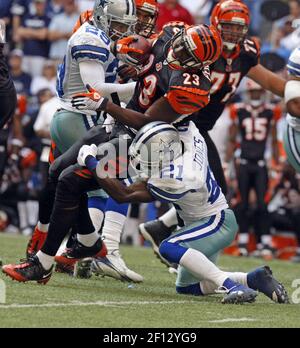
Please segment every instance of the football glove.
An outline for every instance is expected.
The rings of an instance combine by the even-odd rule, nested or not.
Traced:
[[[100,111],[104,111],[105,107],[109,98],[103,97],[94,89],[89,85],[85,85],[88,91],[87,93],[80,93],[73,96],[71,101],[73,107],[79,110],[87,110]]]
[[[106,117],[105,121],[103,123],[102,127],[106,129],[105,130],[107,134],[111,133],[113,128],[115,124],[115,120],[111,115],[107,114]]]
[[[129,47],[131,43],[138,41],[138,38],[137,38],[133,36],[130,36],[126,37],[116,41],[115,43],[112,47],[112,51],[116,58],[130,65],[139,65],[139,60],[130,55],[130,53],[136,53],[142,55],[145,53],[141,50],[133,47]]]
[[[86,166],[85,161],[88,156],[96,157],[98,149],[98,147],[94,144],[90,145],[84,145],[80,148],[77,159],[77,163],[81,166]]]

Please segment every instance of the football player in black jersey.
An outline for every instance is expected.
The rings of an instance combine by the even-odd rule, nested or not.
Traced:
[[[90,110],[105,111],[115,118],[119,123],[110,134],[106,134],[105,128],[96,126],[87,133],[82,140],[75,143],[68,151],[53,162],[50,171],[52,178],[59,179],[56,190],[56,195],[47,238],[41,250],[36,254],[20,265],[8,265],[3,268],[4,272],[14,279],[22,282],[34,280],[45,284],[50,278],[53,266],[54,257],[64,238],[78,217],[81,223],[84,223],[85,236],[95,234],[94,228],[84,210],[79,209],[82,194],[99,187],[91,171],[75,165],[78,153],[83,144],[102,144],[108,142],[117,149],[127,148],[133,137],[131,130],[123,125],[138,129],[148,123],[161,120],[169,123],[178,122],[183,127],[182,116],[191,114],[208,104],[211,84],[208,65],[218,59],[222,49],[222,42],[219,32],[212,26],[201,25],[191,27],[175,24],[166,26],[153,45],[149,60],[144,66],[139,77],[134,96],[127,109],[122,108],[103,97],[89,87],[89,93],[81,94],[73,98],[73,105],[80,110],[88,109]],[[105,246],[98,237],[98,241],[90,247],[84,245],[76,241],[73,247],[56,260],[67,263],[76,261],[81,258],[104,253]],[[123,161],[127,172],[127,150],[124,155],[120,154],[112,164],[108,161],[111,166],[118,169],[116,175],[124,168]],[[117,45],[127,44],[128,39],[120,39]]]
[[[281,108],[277,105],[266,103],[265,98],[265,92],[260,85],[249,79],[246,84],[246,93],[245,102],[233,104],[230,108],[230,115],[232,122],[230,129],[230,142],[227,153],[227,161],[230,161],[233,157],[237,141],[237,136],[240,135],[240,154],[237,160],[238,164],[238,179],[240,198],[240,204],[237,210],[237,217],[240,230],[239,239],[239,250],[241,256],[248,256],[247,246],[248,242],[249,222],[248,215],[250,190],[254,189],[256,197],[256,209],[255,218],[257,233],[261,238],[263,248],[259,255],[268,260],[272,258],[272,246],[271,242],[269,216],[265,199],[268,188],[268,171],[267,164],[265,159],[266,145],[270,132],[272,136],[272,153],[275,163],[278,163],[278,149],[276,125],[281,116]]]
[[[5,38],[5,26],[4,22],[0,20],[0,146],[3,150],[0,150],[0,182],[1,180],[1,175],[3,172],[4,168],[3,166],[6,161],[6,149],[8,133],[8,129],[3,129],[6,124],[10,121],[14,114],[16,109],[17,104],[17,100],[15,88],[12,80],[9,74],[7,65],[5,57],[3,52],[4,48]]]
[[[210,166],[214,175],[224,194],[227,192],[227,187],[220,158],[215,145],[207,132],[212,129],[225,108],[226,104],[235,93],[242,79],[247,76],[254,80],[264,88],[279,96],[283,97],[286,81],[282,79],[264,67],[259,63],[260,53],[260,47],[257,40],[247,36],[250,20],[249,8],[241,2],[230,0],[218,3],[212,11],[211,20],[211,24],[214,25],[221,34],[223,41],[223,50],[219,59],[210,66],[212,84],[210,101],[208,105],[192,115],[192,119],[196,125],[206,142],[208,149],[208,157]],[[158,250],[158,246],[162,240],[168,237],[176,227],[178,223],[174,208],[173,208],[157,220],[151,221],[140,225],[140,231],[144,237],[151,242],[154,250]]]

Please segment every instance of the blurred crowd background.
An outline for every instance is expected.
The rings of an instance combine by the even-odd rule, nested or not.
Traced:
[[[56,77],[56,70],[65,53],[68,39],[71,35],[73,27],[80,13],[93,7],[94,0],[0,0],[0,19],[4,20],[7,27],[5,52],[18,95],[18,108],[12,124],[0,132],[0,194],[0,232],[31,234],[37,220],[39,193],[45,182],[47,174],[50,139],[49,128],[52,116],[57,107],[55,95]],[[245,0],[251,11],[251,20],[250,34],[259,38],[261,42],[261,63],[276,73],[286,76],[285,64],[292,50],[300,45],[300,26],[295,26],[295,20],[300,19],[300,0],[279,1],[261,0]],[[270,145],[267,145],[266,157],[268,161],[269,179],[269,191],[265,198],[272,220],[271,233],[292,233],[289,243],[285,238],[283,243],[294,252],[299,244],[300,224],[297,218],[300,214],[299,177],[287,163],[282,145],[282,130],[285,120],[285,111],[281,101],[271,95],[267,95],[268,101],[281,105],[281,114],[277,124],[277,139],[280,157],[274,161]],[[212,8],[219,1],[209,0],[161,0],[157,28],[158,32],[165,23],[174,20],[184,21],[189,24],[208,23]],[[229,106],[211,133],[220,152],[229,186],[228,199],[237,210],[241,203],[238,190],[236,166],[240,152],[235,152],[233,161],[228,165],[226,158],[229,130],[231,122]],[[150,205],[133,206],[123,239],[128,243],[139,244],[140,240],[137,233],[138,222],[154,218],[168,208],[155,203]],[[257,207],[255,194],[250,194],[249,215],[254,216],[252,229],[258,241],[262,232],[255,227],[255,212]],[[231,104],[245,98],[245,83],[243,83]],[[5,152],[4,142],[8,138],[8,153]],[[255,244],[250,249],[256,250]]]

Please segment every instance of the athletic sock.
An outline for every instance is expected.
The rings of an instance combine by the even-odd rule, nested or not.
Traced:
[[[165,213],[165,214],[160,217],[159,218],[160,221],[164,223],[165,226],[170,227],[175,226],[173,225],[178,225],[178,222],[176,210],[173,206],[172,208]]]
[[[98,197],[89,197],[88,202],[88,210],[92,224],[97,232],[100,231],[104,218],[104,214],[106,202],[107,200],[106,198]]]
[[[201,252],[194,249],[189,248],[180,259],[180,265],[186,268],[200,280],[209,280],[216,284],[218,287],[223,285],[224,281],[228,278],[227,273],[222,271],[214,264]]]
[[[247,279],[247,273],[241,272],[226,272],[228,278],[230,278],[232,280],[245,286],[248,286]]]
[[[42,224],[39,220],[37,224],[37,229],[41,232],[47,233],[49,228],[49,223],[47,224]]]
[[[85,235],[77,234],[77,238],[80,243],[87,247],[91,247],[92,246],[96,243],[100,236],[99,236],[98,232],[94,231],[95,232]]]
[[[119,250],[119,246],[122,232],[125,223],[128,210],[129,204],[120,204],[110,197],[107,202],[104,223],[102,231],[102,235],[104,239],[105,244],[109,253],[111,253],[115,250]]]
[[[49,270],[52,266],[54,262],[54,257],[46,254],[44,252],[40,251],[38,251],[36,255],[38,258],[40,262],[45,270]]]
[[[118,213],[114,211],[106,211],[105,216],[104,225],[102,231],[102,235],[104,239],[104,242],[107,248],[108,252],[109,253],[110,253],[115,250],[119,250],[120,238],[121,240],[121,235],[126,218],[127,217],[122,214]]]

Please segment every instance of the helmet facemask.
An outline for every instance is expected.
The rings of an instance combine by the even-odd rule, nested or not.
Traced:
[[[97,7],[97,2],[96,2],[94,7],[92,19],[93,24],[98,28],[102,30],[107,33],[108,31],[108,27],[109,27],[107,18],[104,7],[98,6]]]
[[[221,33],[221,34],[223,41],[224,47],[228,49],[229,50],[233,50],[239,45],[243,42],[248,32],[248,26],[243,23],[241,19],[241,21],[237,20],[236,22],[234,21],[228,22],[224,21],[219,23],[218,28]]]
[[[146,9],[145,6],[143,7],[137,7],[137,19],[138,17],[137,23],[135,29],[136,29],[136,33],[146,38],[149,38],[155,31],[155,26],[158,14],[155,8],[153,9]]]
[[[115,16],[108,16],[108,36],[109,36],[111,40],[115,41],[127,36],[131,35],[135,33],[135,26],[137,21],[136,17],[133,17],[125,19],[121,19]]]
[[[176,142],[166,143],[162,140],[158,143],[151,143],[150,147],[147,145],[143,144],[137,149],[136,144],[132,144],[129,149],[130,161],[130,165],[138,175],[142,178],[161,178],[161,172],[166,168],[170,168],[171,163],[176,159],[182,155],[182,147],[181,142]]]
[[[185,33],[185,29],[181,29],[171,40],[171,44],[167,53],[166,58],[167,62],[172,68],[176,70],[193,69],[201,70],[204,66],[203,62],[199,61],[199,60],[193,52],[194,50],[193,48],[194,44]]]

